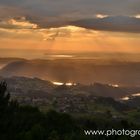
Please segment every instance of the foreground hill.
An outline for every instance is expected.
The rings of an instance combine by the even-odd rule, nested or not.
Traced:
[[[92,100],[91,96],[89,102],[93,101],[93,105],[91,109],[89,109],[90,106],[85,102],[83,102],[85,106],[86,110],[83,110],[82,105],[78,106],[76,103],[76,107],[69,107],[67,103],[67,108],[64,109],[65,113],[55,112],[57,111],[50,110],[44,113],[45,112],[40,111],[37,107],[20,105],[17,101],[10,100],[10,94],[7,94],[7,84],[3,81],[0,85],[0,138],[3,140],[62,140],[92,140],[90,139],[101,140],[105,139],[108,140],[113,140],[132,139],[139,140],[139,136],[138,129],[140,126],[140,120],[139,118],[140,114],[139,110],[129,108],[125,104],[117,102],[110,98],[96,98]],[[71,115],[66,113],[67,109],[70,111],[74,111],[80,114],[76,116],[71,114]],[[109,131],[118,131],[114,134],[109,133],[105,133]],[[124,130],[125,134],[120,135],[120,130]],[[86,113],[86,116],[83,116],[79,113]],[[59,104],[55,102],[55,108]],[[91,136],[88,132],[93,130],[93,134],[91,131]],[[95,133],[98,135],[94,135],[96,130],[100,133]],[[130,133],[127,131],[130,130]]]
[[[139,93],[140,91],[140,87],[130,86],[132,87],[121,86],[106,84],[97,83],[86,85],[78,83],[76,83],[73,85],[68,86],[64,84],[65,85],[57,86],[59,85],[54,85],[52,82],[44,80],[38,78],[20,77],[15,76],[11,77],[0,77],[0,81],[6,81],[8,84],[8,88],[11,92],[11,95],[24,95],[33,97],[35,94],[37,98],[41,96],[42,95],[45,97],[47,97],[49,93],[51,96],[56,95],[61,95],[63,96],[65,94],[76,96],[74,95],[81,95],[85,96],[90,95],[105,97],[111,97],[115,99],[119,99],[123,97],[133,95],[131,94]]]
[[[6,81],[8,84],[8,88],[11,92],[12,95],[20,95],[32,96],[36,95],[36,97],[40,97],[42,94],[45,98],[49,93],[51,96],[56,95],[61,95],[63,96],[65,94],[76,96],[74,95],[81,95],[85,96],[90,95],[106,97],[111,97],[116,99],[139,92],[140,92],[140,88],[138,87],[116,87],[115,85],[111,85],[105,84],[97,83],[86,85],[80,84],[78,83],[74,85],[69,86],[65,85],[60,85],[62,86],[55,85],[51,82],[50,81],[42,80],[38,78],[20,77],[15,76],[11,77],[0,77],[0,81]]]
[[[53,88],[54,90],[54,86],[51,82],[39,79],[40,78],[32,78],[22,77],[18,77],[14,76],[16,77],[3,78],[5,77],[0,77],[0,81],[6,81],[8,85],[8,90],[11,91],[12,96],[13,94],[16,95],[25,95],[29,96],[32,95],[32,91],[34,93],[39,92],[40,92],[40,91],[44,93],[45,91],[46,93],[44,94],[51,93],[52,93]],[[42,94],[41,93],[39,94],[38,95],[38,96]]]

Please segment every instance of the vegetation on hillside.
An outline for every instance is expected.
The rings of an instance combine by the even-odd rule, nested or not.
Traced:
[[[0,85],[0,139],[3,140],[92,140],[90,139],[99,140],[109,139],[116,140],[121,139],[125,140],[131,138],[127,136],[110,136],[110,137],[95,135],[97,136],[87,136],[84,134],[84,130],[92,130],[103,129],[105,130],[114,128],[115,129],[136,129],[140,128],[140,125],[135,123],[130,122],[121,118],[122,119],[113,119],[109,111],[104,115],[100,116],[80,117],[73,117],[67,114],[63,113],[59,113],[55,111],[51,110],[45,113],[42,113],[38,108],[30,106],[23,106],[19,105],[17,101],[14,101],[10,99],[10,95],[8,91],[7,90],[7,85],[4,81]],[[140,139],[136,135],[135,139]]]

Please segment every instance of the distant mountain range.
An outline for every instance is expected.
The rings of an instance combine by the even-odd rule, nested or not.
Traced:
[[[109,62],[109,63],[92,60],[79,60],[81,59],[75,60],[70,59],[60,60],[30,60],[20,59],[16,60],[16,59],[11,61],[11,60],[6,61],[4,66],[2,67],[0,71],[0,75],[5,77],[14,76],[36,77],[43,79],[49,80],[50,81],[71,82],[86,84],[90,84],[95,82],[111,84],[116,84],[122,86],[140,86],[140,62]]]

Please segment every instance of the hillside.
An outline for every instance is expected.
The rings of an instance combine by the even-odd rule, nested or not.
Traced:
[[[110,109],[114,112],[115,110],[118,111],[124,108],[125,109],[127,109],[127,107],[124,103],[128,104],[132,105],[128,102],[124,101],[122,101],[119,99],[126,96],[130,96],[133,94],[137,92],[140,92],[140,88],[133,88],[123,87],[116,87],[112,85],[103,84],[99,83],[95,83],[91,85],[75,84],[77,85],[68,86],[64,85],[58,86],[48,81],[42,80],[38,78],[16,77],[10,77],[8,78],[0,77],[0,81],[5,81],[8,85],[8,91],[10,91],[11,95],[11,99],[17,100],[21,104],[37,106],[44,110],[51,108],[53,108],[59,111],[65,110],[66,111],[70,113],[79,113],[83,112],[91,113],[95,111],[101,110],[103,111],[109,109]],[[117,101],[120,100],[123,104],[123,105],[119,102]],[[135,99],[133,103],[134,105],[135,103]],[[120,109],[119,108],[120,105]]]
[[[57,95],[61,95],[66,94],[75,96],[76,95],[82,95],[84,96],[91,95],[105,97],[111,97],[117,99],[118,99],[125,96],[133,94],[137,92],[140,92],[140,88],[136,87],[135,88],[127,87],[117,87],[113,85],[112,85],[97,83],[86,85],[81,84],[77,83],[76,85],[69,86],[63,85],[61,86],[55,85],[51,82],[50,81],[42,80],[38,78],[20,77],[15,76],[11,77],[0,77],[0,81],[6,81],[8,85],[8,89],[12,92],[10,93],[16,95],[21,95],[32,96],[37,95],[35,96],[40,97],[40,95],[44,94],[44,96],[47,96],[49,92],[50,95],[54,94]]]

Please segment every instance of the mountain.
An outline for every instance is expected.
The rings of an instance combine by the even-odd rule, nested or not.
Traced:
[[[17,61],[22,61],[26,59],[20,58],[9,58],[11,57],[7,58],[1,58],[0,56],[0,69],[7,65],[7,64]]]
[[[16,61],[22,61],[27,59],[22,58],[18,58],[10,57],[4,58],[0,57],[0,64],[4,64],[8,63],[6,64]]]
[[[0,75],[3,76],[20,76],[33,77],[37,77],[42,79],[46,79],[50,81],[51,81],[72,82],[86,84],[94,83],[95,82],[111,84],[116,84],[122,86],[139,86],[140,80],[140,62],[122,62],[98,63],[91,59],[92,60],[79,60],[81,59],[75,60],[69,59],[63,60],[59,59],[61,60],[28,60],[16,61],[9,63],[4,67],[0,70]]]

